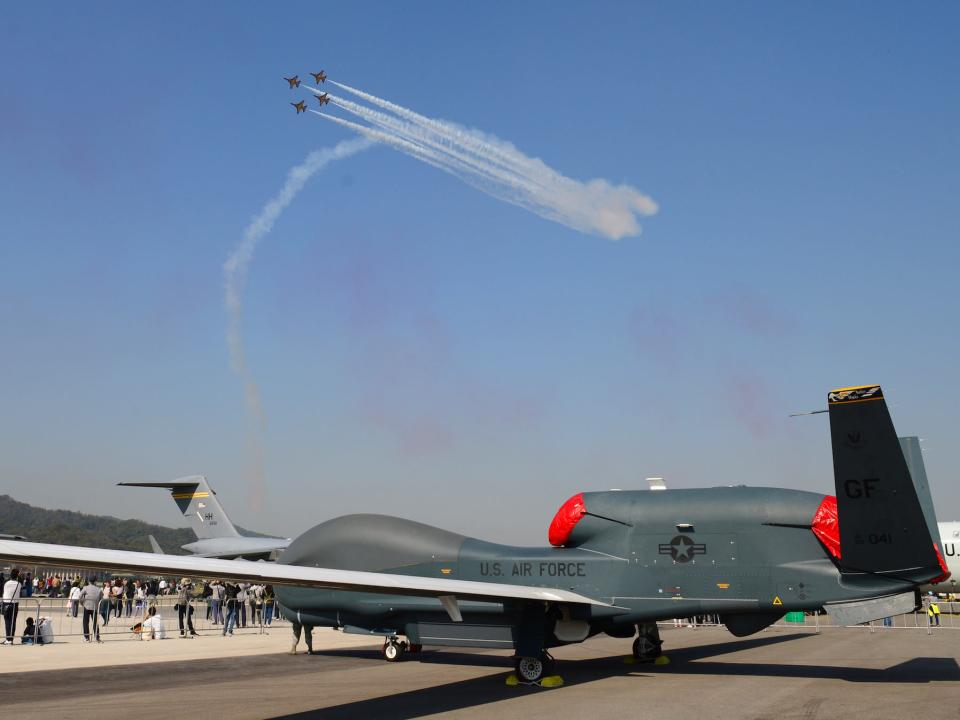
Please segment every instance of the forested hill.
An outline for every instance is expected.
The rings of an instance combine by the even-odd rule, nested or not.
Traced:
[[[152,534],[166,553],[174,554],[186,554],[179,546],[195,541],[197,537],[189,527],[176,529],[148,523],[138,520],[122,520],[114,517],[94,515],[65,510],[49,510],[19,502],[8,495],[0,495],[0,533],[25,536],[30,541],[91,547],[151,552],[147,536]],[[237,527],[242,535],[261,536]],[[174,506],[170,503],[170,514],[176,513]]]

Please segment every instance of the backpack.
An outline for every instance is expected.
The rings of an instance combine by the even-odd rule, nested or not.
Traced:
[[[36,637],[39,644],[52,644],[54,641],[54,635],[52,618],[42,617],[39,620],[39,630]]]

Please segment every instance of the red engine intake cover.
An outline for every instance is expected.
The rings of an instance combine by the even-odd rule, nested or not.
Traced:
[[[556,546],[564,546],[575,526],[586,512],[582,493],[578,493],[567,500],[558,510],[549,527],[548,538],[551,545]]]
[[[837,503],[836,496],[825,496],[812,520],[811,529],[816,536],[824,545],[833,557],[839,560],[841,555]]]
[[[938,583],[946,580],[952,575],[948,568],[942,555],[938,545],[935,541],[933,544],[942,574],[930,581],[932,583]]]

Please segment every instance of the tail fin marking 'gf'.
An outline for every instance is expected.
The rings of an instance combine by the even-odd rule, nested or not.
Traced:
[[[828,396],[840,537],[840,567],[844,572],[884,575],[921,583],[942,574],[945,570],[934,540],[936,523],[925,480],[912,477],[899,442],[880,386],[869,385],[833,390]]]

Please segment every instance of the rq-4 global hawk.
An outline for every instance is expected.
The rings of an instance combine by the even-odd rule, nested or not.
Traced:
[[[771,625],[788,611],[827,610],[842,624],[860,623],[912,610],[918,605],[918,587],[948,574],[937,543],[936,522],[927,486],[912,479],[879,385],[833,390],[828,399],[837,497],[777,488],[724,487],[650,492],[583,492],[564,502],[549,528],[550,547],[516,547],[482,541],[405,519],[376,515],[351,515],[323,522],[294,540],[277,563],[170,556],[0,540],[0,559],[15,563],[182,575],[273,583],[283,614],[302,623],[384,636],[384,657],[396,661],[410,645],[463,646],[514,649],[517,673],[523,681],[536,682],[547,672],[549,648],[581,641],[600,633],[633,641],[633,652],[639,660],[655,660],[662,651],[656,621],[699,614],[716,614],[735,636],[745,636]]]

